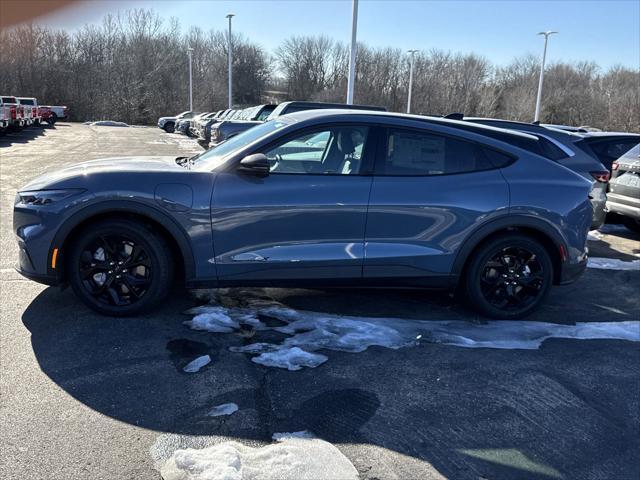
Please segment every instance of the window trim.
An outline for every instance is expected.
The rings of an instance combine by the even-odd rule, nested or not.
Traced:
[[[242,159],[246,156],[258,153],[263,153],[279,144],[283,144],[294,139],[299,136],[344,127],[364,127],[368,128],[367,138],[363,148],[363,153],[360,171],[356,174],[328,173],[304,173],[270,172],[269,176],[274,175],[285,176],[283,175],[295,176],[299,176],[303,175],[321,177],[367,177],[373,175],[374,166],[376,155],[378,139],[379,135],[374,131],[378,130],[377,126],[367,122],[337,122],[331,123],[318,124],[299,128],[275,139],[248,152],[240,158],[236,159],[230,169],[236,171]]]
[[[394,178],[394,177],[401,178],[440,177],[498,170],[508,167],[517,161],[519,157],[512,153],[491,146],[476,140],[431,130],[426,128],[420,128],[409,126],[385,125],[380,128],[380,132],[376,154],[373,174],[375,177]],[[472,144],[478,147],[488,149],[509,157],[511,160],[503,166],[494,166],[489,168],[458,172],[435,174],[422,174],[418,175],[410,174],[398,174],[396,175],[383,173],[390,131],[393,130],[403,130],[417,133],[444,137]]]

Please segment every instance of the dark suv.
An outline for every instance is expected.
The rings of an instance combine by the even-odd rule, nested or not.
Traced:
[[[77,295],[94,310],[111,315],[132,315],[156,305],[165,298],[176,275],[184,276],[187,287],[388,285],[456,289],[479,311],[490,318],[518,318],[536,309],[553,284],[571,283],[583,272],[587,261],[586,237],[591,221],[590,182],[561,165],[532,152],[538,139],[527,134],[453,121],[362,110],[308,110],[266,121],[195,157],[136,157],[90,161],[41,176],[19,190],[14,207],[14,227],[19,246],[19,271],[27,277],[47,284],[70,283]]]

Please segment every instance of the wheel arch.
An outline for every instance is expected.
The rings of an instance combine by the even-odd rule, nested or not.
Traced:
[[[75,236],[85,227],[100,220],[129,218],[143,222],[151,227],[163,237],[167,242],[176,263],[176,273],[186,280],[195,277],[195,264],[193,254],[187,234],[176,221],[164,213],[152,207],[135,202],[127,201],[110,201],[87,207],[69,217],[57,231],[52,243],[47,264],[50,274],[56,276],[60,281],[65,279],[64,265],[65,257],[65,250],[72,242]],[[52,256],[55,248],[57,248],[60,268],[52,269]]]
[[[488,241],[498,236],[508,233],[522,233],[539,241],[549,253],[553,267],[554,284],[560,283],[562,273],[563,255],[562,251],[567,252],[567,245],[562,235],[556,227],[545,221],[540,219],[523,215],[518,215],[494,220],[481,226],[466,238],[459,250],[452,268],[452,277],[456,283],[464,276],[470,258],[479,247]]]

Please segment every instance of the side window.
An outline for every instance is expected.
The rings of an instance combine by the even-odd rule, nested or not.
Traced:
[[[363,152],[368,134],[368,127],[360,126],[339,126],[341,127],[326,128],[303,133],[271,148],[264,152],[271,165],[270,172],[274,174],[282,173],[291,174],[324,174],[357,175],[360,171],[363,158]]]
[[[388,131],[387,146],[381,174],[386,175],[438,175],[468,172],[495,168],[484,149],[475,144],[461,140],[436,134],[392,129]]]

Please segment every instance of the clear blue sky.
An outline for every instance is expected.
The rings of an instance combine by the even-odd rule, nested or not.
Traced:
[[[605,68],[617,64],[640,69],[640,0],[523,1],[413,0],[360,0],[358,30],[358,40],[373,46],[392,46],[404,49],[414,48],[427,50],[433,48],[463,52],[475,52],[498,64],[505,64],[515,57],[529,52],[539,54],[542,48],[542,38],[535,35],[540,30],[556,30],[561,33],[550,40],[549,61],[559,60],[566,61],[592,60]],[[289,0],[281,1],[259,0],[248,1],[238,0],[92,0],[78,8],[40,19],[41,23],[73,30],[85,23],[97,22],[104,13],[136,7],[152,8],[164,17],[177,16],[183,28],[196,24],[206,30],[226,28],[225,13],[235,12],[234,29],[271,51],[284,39],[292,35],[327,35],[334,39],[348,42],[350,38],[351,0]]]

